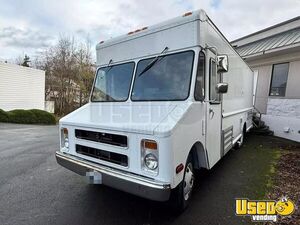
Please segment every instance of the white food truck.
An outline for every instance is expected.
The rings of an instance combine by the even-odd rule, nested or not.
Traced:
[[[176,209],[183,210],[188,205],[194,185],[195,177],[195,170],[202,168],[211,169],[231,148],[242,144],[245,134],[252,126],[253,72],[238,54],[202,9],[150,27],[145,27],[122,36],[99,42],[97,49],[97,68],[89,103],[62,118],[59,123],[60,135],[60,149],[56,153],[57,162],[64,167],[81,175],[91,177],[95,183],[99,183],[152,200],[161,201],[170,201]]]

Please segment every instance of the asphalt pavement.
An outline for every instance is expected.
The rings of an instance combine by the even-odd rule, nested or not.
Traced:
[[[196,185],[196,189],[190,206],[185,212],[178,216],[173,214],[168,205],[147,200],[119,191],[104,186],[87,184],[86,180],[78,175],[59,166],[55,159],[55,152],[58,148],[58,126],[19,125],[1,123],[0,128],[0,225],[13,224],[39,224],[43,225],[52,224],[84,225],[89,224],[113,225],[120,224],[140,225],[161,224],[214,224],[239,224],[244,223],[251,224],[250,219],[235,216],[234,211],[235,207],[234,202],[236,197],[249,197],[254,196],[254,188],[262,183],[257,183],[257,177],[262,177],[264,168],[258,166],[254,167],[248,164],[261,160],[255,151],[251,152],[253,147],[247,143],[259,144],[263,139],[258,139],[250,136],[246,141],[246,146],[240,150],[234,150],[230,152],[210,171],[203,171],[196,177],[200,180]]]

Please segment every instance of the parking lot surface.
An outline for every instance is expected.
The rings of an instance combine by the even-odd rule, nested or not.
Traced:
[[[249,136],[243,148],[239,150],[231,150],[212,170],[201,172],[198,176],[199,181],[196,187],[190,207],[180,215],[174,215],[167,205],[150,201],[103,186],[87,184],[84,178],[59,166],[56,162],[54,154],[58,147],[58,126],[44,126],[0,124],[0,224],[72,224],[76,225],[93,224],[138,224],[142,225],[155,224],[239,224],[244,223],[251,224],[250,219],[235,216],[235,198],[240,197],[255,198],[264,188],[266,178],[264,174],[268,171],[273,158],[275,147],[268,148],[269,141],[264,137]]]

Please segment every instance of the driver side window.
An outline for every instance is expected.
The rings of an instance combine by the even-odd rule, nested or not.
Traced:
[[[195,100],[199,101],[203,101],[205,97],[205,56],[203,52],[200,52],[199,54],[197,71],[195,89],[194,96]]]
[[[220,82],[220,77],[218,73],[217,74],[217,69],[215,60],[212,57],[210,60],[210,70],[209,79],[210,83],[209,88],[210,88],[209,93],[209,97],[210,101],[216,102],[216,103],[220,102],[220,94],[217,93],[216,85]]]

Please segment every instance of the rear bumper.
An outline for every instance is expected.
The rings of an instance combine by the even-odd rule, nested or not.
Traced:
[[[114,169],[91,162],[74,156],[57,151],[56,154],[56,159],[59,164],[64,167],[80,175],[85,176],[87,172],[95,171],[102,174],[102,183],[105,185],[139,196],[145,198],[157,201],[166,201],[169,199],[171,191],[170,184],[161,183],[148,178],[143,177],[133,174]]]

